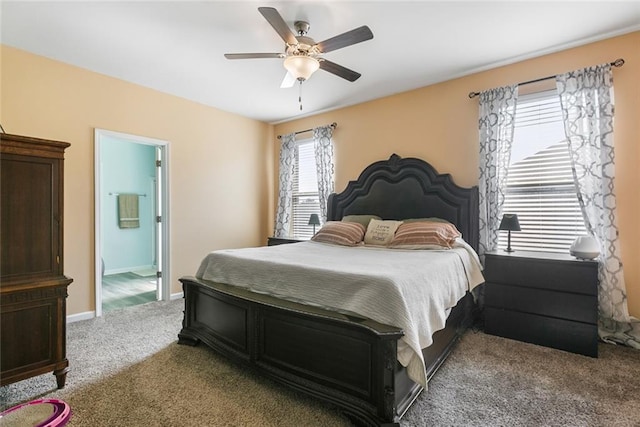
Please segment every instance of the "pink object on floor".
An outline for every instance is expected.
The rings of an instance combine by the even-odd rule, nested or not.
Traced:
[[[71,410],[68,404],[62,400],[54,399],[39,399],[12,407],[0,413],[0,423],[4,427],[20,427],[24,426],[43,427],[60,427],[66,425],[71,416]]]

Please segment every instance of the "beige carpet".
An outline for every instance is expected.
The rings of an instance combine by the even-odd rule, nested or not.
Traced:
[[[55,390],[55,377],[44,375],[0,388],[3,408],[44,396],[61,398],[70,404],[73,412],[71,426],[347,426],[349,421],[333,408],[290,391],[229,362],[204,346],[192,347],[178,345],[175,340],[181,323],[182,300],[168,303],[158,302],[108,313],[102,318],[70,324],[68,332],[68,355],[72,369],[64,390]],[[640,351],[600,343],[600,358],[594,359],[469,331],[431,382],[429,390],[422,394],[400,423],[404,426],[640,426]]]
[[[58,393],[73,408],[72,426],[261,426],[292,426],[299,425],[332,426],[349,425],[341,416],[308,399],[301,399],[289,392],[267,381],[254,377],[224,360],[204,347],[191,348],[172,343],[147,359],[99,382],[82,387],[69,393]]]

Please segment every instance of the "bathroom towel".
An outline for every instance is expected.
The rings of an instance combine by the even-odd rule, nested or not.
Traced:
[[[118,214],[119,228],[140,228],[139,213],[139,196],[136,194],[118,194]]]

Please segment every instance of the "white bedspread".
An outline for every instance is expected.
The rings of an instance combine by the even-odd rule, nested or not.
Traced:
[[[460,239],[455,248],[450,250],[403,250],[366,247],[346,247],[314,242],[305,242],[275,246],[214,251],[205,257],[196,274],[197,278],[244,287],[253,291],[346,313],[352,313],[403,329],[405,335],[398,343],[398,361],[407,368],[409,377],[426,388],[426,371],[421,349],[432,344],[432,333],[444,328],[449,310],[470,290],[484,281],[478,257],[471,247]]]

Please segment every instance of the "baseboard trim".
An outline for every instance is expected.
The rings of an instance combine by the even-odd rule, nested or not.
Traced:
[[[170,295],[170,300],[173,300],[180,299],[184,297],[184,292],[178,292],[180,293],[175,293]]]
[[[143,265],[139,266],[134,266],[119,268],[109,269],[105,269],[103,276],[132,272],[143,270],[151,269],[155,269],[155,266],[151,265]]]
[[[66,321],[67,323],[71,323],[79,321],[91,319],[95,317],[95,311],[89,311],[87,312],[80,313],[69,315],[67,316]]]

